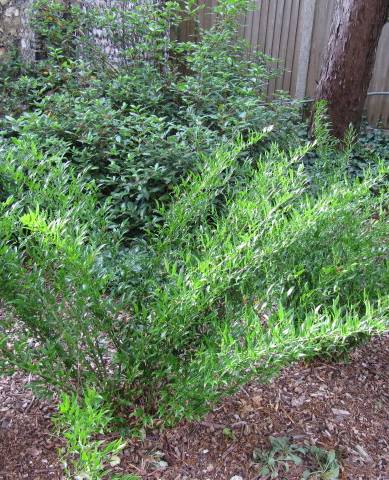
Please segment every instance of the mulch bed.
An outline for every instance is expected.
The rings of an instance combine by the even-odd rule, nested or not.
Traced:
[[[35,398],[32,392],[26,387],[31,380],[27,377],[18,373],[10,377],[0,377],[0,480],[20,480],[24,479],[39,480],[58,480],[62,478],[61,470],[57,455],[59,444],[52,432],[52,424],[50,418],[55,411],[54,406]]]
[[[289,368],[267,385],[252,383],[242,388],[240,392],[224,401],[200,422],[185,423],[162,433],[151,432],[144,441],[131,440],[124,451],[118,471],[138,473],[143,479],[180,480],[229,480],[235,476],[237,480],[251,480],[261,478],[252,456],[254,448],[269,449],[269,437],[288,436],[293,444],[309,444],[336,451],[341,468],[340,479],[365,480],[389,480],[389,334],[375,339],[353,352],[348,362],[331,363],[327,361],[316,361],[310,364],[300,363]],[[61,479],[61,467],[56,455],[58,444],[50,429],[50,417],[54,410],[54,406],[36,399],[26,387],[29,379],[17,373],[13,377],[0,379],[0,480],[12,480],[29,479],[34,480]],[[302,469],[293,469],[279,477],[288,480],[300,480]]]

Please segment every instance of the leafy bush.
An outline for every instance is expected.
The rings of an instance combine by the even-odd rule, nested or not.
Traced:
[[[166,215],[166,225],[161,231],[155,249],[160,252],[165,277],[162,286],[159,277],[153,289],[151,306],[144,311],[149,327],[144,333],[144,338],[137,336],[143,369],[153,383],[161,377],[170,379],[167,387],[158,386],[165,402],[158,402],[159,411],[163,416],[189,415],[215,399],[228,386],[253,373],[264,375],[267,369],[299,357],[332,348],[350,334],[357,325],[377,325],[383,321],[388,303],[380,304],[378,299],[388,279],[386,253],[383,239],[387,230],[382,195],[371,196],[371,188],[379,178],[367,178],[361,183],[340,178],[322,189],[316,197],[309,193],[307,177],[298,162],[311,146],[286,154],[274,146],[247,174],[245,182],[230,193],[226,192],[223,213],[214,209],[212,200],[222,171],[233,169],[236,156],[219,152],[198,177],[192,177]],[[373,314],[367,300],[380,307]],[[148,351],[152,360],[146,363]]]
[[[0,326],[0,363],[4,371],[22,368],[57,390],[79,393],[90,386],[107,401],[130,415],[137,426],[162,418],[165,423],[198,416],[222,396],[253,376],[264,379],[291,361],[345,350],[363,337],[388,329],[388,298],[382,294],[388,282],[387,213],[387,166],[378,162],[374,171],[363,170],[356,179],[346,175],[354,155],[352,134],[341,150],[329,133],[320,104],[317,110],[315,144],[299,141],[298,111],[278,101],[267,102],[262,88],[271,75],[264,57],[248,57],[245,44],[236,42],[236,18],[243,4],[225,1],[216,6],[219,22],[196,43],[171,40],[165,32],[189,12],[172,1],[161,6],[141,5],[131,12],[79,13],[85,36],[72,24],[65,40],[85,55],[67,55],[55,23],[42,32],[48,41],[47,57],[12,84],[12,68],[2,84],[12,97],[7,108],[16,109],[16,116],[2,119],[4,130],[0,139],[0,296],[11,314]],[[91,17],[116,42],[123,41],[126,47],[112,57],[92,41],[88,25]],[[119,14],[134,27],[125,39],[117,28]],[[41,1],[38,21],[47,20],[49,2]],[[59,8],[53,13],[61,25],[64,12]],[[86,55],[99,61],[93,68]],[[141,230],[143,238],[131,241]]]
[[[75,98],[68,94],[58,94],[41,104],[43,111],[38,111],[22,116],[13,128],[20,134],[34,135],[36,141],[44,148],[46,138],[64,142],[69,145],[68,155],[75,167],[80,171],[87,169],[89,177],[95,179],[99,187],[100,197],[109,198],[115,217],[119,222],[126,220],[130,222],[129,226],[133,232],[150,217],[156,199],[163,201],[167,194],[171,185],[177,183],[178,179],[194,162],[194,153],[190,128],[166,137],[169,126],[163,118],[136,110],[126,113],[121,109],[115,110],[108,99],[95,99]]]
[[[101,297],[109,282],[109,275],[95,275],[96,258],[107,244],[113,252],[120,235],[108,230],[109,216],[106,211],[97,207],[94,185],[75,173],[59,154],[49,156],[40,152],[32,141],[24,139],[0,150],[0,177],[3,190],[1,194],[0,247],[0,297],[11,305],[21,321],[1,325],[1,345],[4,356],[12,362],[4,366],[5,370],[14,363],[32,372],[37,372],[45,381],[53,386],[70,390],[84,383],[93,372],[92,380],[103,388],[109,376],[105,357],[108,340],[115,341],[116,334],[113,319],[116,306],[109,307],[109,299]],[[8,344],[7,335],[12,335],[12,343]],[[73,386],[67,383],[75,380]],[[31,337],[36,342],[31,345]]]
[[[223,146],[202,159],[197,170],[176,191],[172,207],[162,209],[163,224],[149,238],[145,270],[138,275],[133,269],[128,276],[134,291],[121,301],[109,287],[116,279],[115,265],[126,257],[116,254],[121,232],[110,232],[109,211],[97,207],[94,187],[56,155],[41,154],[26,138],[4,148],[0,174],[6,189],[2,205],[0,252],[0,296],[12,307],[17,319],[1,325],[0,354],[3,369],[24,368],[60,390],[80,389],[91,384],[109,401],[131,411],[137,424],[161,417],[167,422],[196,417],[222,396],[253,376],[264,378],[291,361],[346,349],[361,337],[387,329],[388,303],[382,293],[388,282],[385,195],[382,182],[388,170],[383,166],[375,176],[367,172],[362,180],[348,180],[340,170],[314,188],[301,160],[315,145],[307,144],[287,152],[274,145],[255,162],[242,153],[255,150],[270,132],[265,131]],[[330,156],[330,150],[319,144],[318,151]]]
[[[291,144],[296,126],[300,121],[298,110],[294,106],[266,100],[266,84],[276,74],[269,69],[267,58],[262,55],[247,52],[248,44],[236,41],[237,15],[246,2],[238,2],[232,9],[229,1],[217,7],[218,20],[211,30],[202,32],[199,42],[181,42],[169,37],[166,32],[177,28],[183,16],[193,16],[194,6],[168,2],[161,5],[145,4],[128,11],[113,7],[107,13],[95,8],[82,13],[77,7],[41,0],[36,7],[35,28],[44,40],[47,50],[47,58],[28,68],[24,76],[3,78],[4,112],[9,116],[2,121],[5,137],[16,137],[33,134],[41,149],[52,143],[65,142],[69,147],[65,156],[79,172],[87,171],[88,178],[96,181],[101,203],[108,198],[115,223],[126,223],[130,237],[138,236],[145,226],[149,228],[159,221],[156,204],[168,201],[172,187],[196,167],[198,155],[209,153],[224,141],[271,124],[277,126],[277,143]],[[100,27],[117,53],[111,54],[94,41],[90,31]]]

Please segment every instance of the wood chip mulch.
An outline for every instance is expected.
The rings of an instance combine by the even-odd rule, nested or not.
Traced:
[[[375,339],[354,351],[347,362],[332,363],[318,360],[310,364],[299,363],[288,368],[277,378],[267,385],[252,383],[242,388],[240,392],[225,400],[200,422],[185,423],[162,433],[152,432],[142,441],[131,440],[124,451],[118,472],[134,472],[144,479],[179,480],[248,480],[261,479],[252,456],[254,448],[269,449],[269,437],[288,436],[293,444],[308,444],[335,450],[341,467],[339,480],[389,480],[389,334]],[[61,468],[56,455],[58,444],[50,431],[50,416],[54,410],[53,406],[38,400],[25,387],[29,379],[19,374],[9,378],[0,378],[0,480],[30,479],[34,480],[61,479]],[[302,470],[292,469],[278,478],[289,480],[300,480]]]
[[[0,480],[20,480],[24,479],[33,480],[60,480],[62,476],[57,455],[57,450],[59,446],[58,439],[53,435],[50,417],[55,411],[55,406],[37,399],[27,387],[31,379],[19,373],[9,377],[0,377]]]

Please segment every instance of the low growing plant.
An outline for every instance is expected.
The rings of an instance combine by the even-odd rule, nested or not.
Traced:
[[[87,389],[81,403],[76,396],[63,395],[59,407],[59,411],[54,420],[58,433],[65,438],[66,446],[59,451],[62,459],[66,475],[66,478],[78,480],[139,480],[138,476],[127,474],[113,474],[114,467],[120,464],[120,454],[125,447],[125,442],[120,438],[109,442],[98,439],[100,435],[107,434],[112,418],[110,412],[103,406],[101,397],[93,390]]]
[[[135,428],[162,420],[166,425],[184,418],[197,418],[219,399],[251,378],[266,379],[292,361],[345,351],[365,337],[388,330],[388,300],[384,288],[388,284],[387,211],[387,166],[381,165],[359,179],[350,179],[345,173],[352,146],[339,152],[327,137],[324,124],[316,123],[323,131],[317,133],[317,141],[288,149],[266,143],[275,130],[268,128],[220,145],[213,153],[199,157],[195,171],[175,190],[170,207],[162,206],[159,213],[162,221],[159,227],[150,231],[142,249],[121,249],[123,232],[113,226],[109,205],[99,206],[95,184],[66,162],[67,143],[54,142],[42,151],[35,145],[36,136],[3,142],[0,151],[1,206],[0,229],[0,295],[12,315],[0,325],[0,361],[4,372],[21,368],[60,391],[81,392],[90,385],[128,419]],[[314,176],[303,160],[314,148],[323,157],[322,178],[318,162]],[[334,166],[329,172],[328,161]]]
[[[302,445],[292,444],[288,437],[269,437],[271,448],[265,451],[256,448],[253,453],[254,462],[258,465],[260,475],[264,480],[271,479],[283,478],[283,474],[289,471],[291,465],[301,466],[305,463],[310,463],[314,466],[303,471],[301,480],[313,479],[318,480],[338,480],[340,473],[340,467],[334,450],[328,450],[305,443]]]

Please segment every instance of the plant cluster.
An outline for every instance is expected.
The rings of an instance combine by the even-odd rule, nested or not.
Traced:
[[[24,66],[13,63],[2,81],[10,103],[3,102],[2,133],[0,137],[0,298],[7,306],[9,315],[0,325],[0,368],[6,373],[20,368],[34,375],[39,385],[70,394],[87,392],[84,408],[78,407],[74,397],[65,397],[62,412],[74,468],[101,477],[103,457],[119,450],[119,443],[102,446],[94,440],[95,429],[106,427],[105,413],[94,400],[101,397],[138,430],[147,424],[167,424],[203,414],[212,404],[251,378],[264,380],[289,363],[300,359],[341,353],[368,336],[388,330],[388,247],[387,166],[377,160],[375,167],[349,176],[350,163],[355,156],[351,133],[342,148],[331,136],[322,104],[317,107],[314,143],[299,138],[298,112],[287,104],[265,101],[263,88],[270,75],[266,58],[247,56],[245,45],[236,41],[235,20],[243,5],[238,1],[220,2],[216,8],[217,24],[196,43],[173,40],[166,32],[177,27],[183,14],[191,16],[196,7],[170,2],[138,5],[132,12],[113,8],[107,16],[98,11],[49,10],[54,3],[41,0],[37,21],[47,45],[47,57],[21,74]],[[124,46],[113,53],[91,40],[91,17],[115,44]],[[59,35],[66,14],[72,20],[63,41]],[[134,28],[121,32],[116,26],[130,23]]]
[[[293,360],[344,351],[365,336],[387,329],[388,299],[383,293],[388,282],[387,221],[385,177],[388,169],[382,165],[374,175],[366,171],[363,179],[349,179],[344,173],[351,150],[338,151],[329,141],[326,123],[317,121],[317,144],[305,144],[287,151],[274,144],[255,159],[249,153],[266,144],[269,129],[221,146],[200,161],[197,169],[175,191],[172,205],[161,208],[162,224],[148,236],[144,270],[129,269],[121,281],[133,285],[131,295],[119,297],[109,284],[117,281],[114,268],[103,267],[108,251],[113,265],[126,255],[116,253],[120,247],[121,231],[111,231],[110,210],[98,206],[95,185],[79,174],[56,153],[43,153],[24,137],[2,148],[0,176],[3,186],[0,227],[0,296],[16,314],[0,327],[0,356],[3,369],[23,368],[59,390],[80,390],[89,384],[139,425],[158,418],[167,423],[200,415],[225,394],[252,377],[265,378]],[[314,147],[322,159],[322,176],[304,168],[303,158]],[[336,157],[340,166],[329,173],[328,164]]]
[[[282,478],[281,474],[288,472],[292,464],[299,466],[306,461],[313,464],[312,468],[305,469],[300,480],[338,480],[340,473],[340,467],[334,450],[328,450],[307,444],[301,445],[292,444],[288,437],[269,437],[271,448],[266,451],[258,449],[254,449],[253,456],[254,461],[259,468],[259,475],[265,480]]]
[[[58,413],[54,419],[58,432],[66,439],[66,446],[60,450],[65,470],[66,478],[78,480],[101,480],[105,479],[116,480],[139,480],[139,476],[131,475],[121,475],[113,473],[114,467],[120,464],[120,454],[126,443],[120,438],[109,442],[99,441],[98,436],[108,433],[112,419],[111,413],[102,405],[102,398],[94,391],[88,388],[83,399],[80,403],[75,396],[63,395]]]
[[[14,73],[8,71],[1,79],[2,85],[3,136],[8,138],[34,135],[37,144],[45,151],[47,146],[60,143],[68,146],[65,155],[79,172],[87,170],[88,178],[96,181],[100,202],[110,201],[115,223],[125,223],[130,237],[158,222],[157,203],[168,201],[172,189],[194,166],[199,155],[208,153],[222,143],[240,133],[246,135],[251,130],[259,130],[269,124],[278,125],[277,140],[291,142],[295,124],[299,123],[299,111],[294,107],[266,100],[265,93],[268,80],[274,75],[265,56],[248,52],[246,42],[236,40],[238,24],[235,20],[244,2],[239,2],[231,9],[232,2],[220,2],[214,13],[218,19],[211,30],[202,32],[199,41],[179,41],[174,33],[184,18],[193,20],[198,8],[190,3],[183,5],[170,1],[162,4],[143,3],[130,10],[115,5],[107,12],[94,7],[83,10],[66,2],[41,0],[35,5],[35,27],[46,52],[35,65],[19,66]],[[105,38],[99,43],[94,33],[97,29]]]

